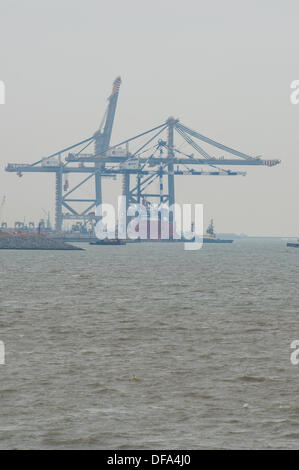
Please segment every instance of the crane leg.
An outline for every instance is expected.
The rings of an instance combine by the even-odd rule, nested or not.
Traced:
[[[63,200],[62,191],[62,182],[63,178],[62,167],[58,167],[60,168],[56,171],[56,191],[55,222],[55,230],[57,231],[61,231],[62,229],[62,198]]]
[[[169,206],[172,206],[175,202],[174,177],[174,166],[173,161],[174,157],[174,153],[173,149],[174,145],[174,129],[175,121],[173,118],[169,118],[168,121],[168,156],[169,160],[168,169],[168,188]],[[169,222],[173,225],[173,213],[174,212],[170,211],[169,216]]]
[[[100,170],[96,170],[95,173],[95,190],[96,202],[96,206],[102,204],[102,179]]]

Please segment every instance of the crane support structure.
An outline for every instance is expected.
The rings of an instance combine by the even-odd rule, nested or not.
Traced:
[[[112,133],[113,126],[119,93],[119,89],[121,84],[121,78],[117,77],[114,82],[112,92],[108,99],[109,103],[106,111],[101,125],[98,131],[94,134],[95,140],[95,154],[105,155],[105,154],[109,147]],[[99,162],[95,162],[95,190],[96,194],[95,197],[96,205],[102,204],[102,192],[101,175],[104,164]],[[105,120],[104,130],[102,132],[102,127]]]
[[[61,232],[64,219],[96,221],[95,207],[102,202],[102,178],[117,178],[120,174],[122,178],[122,188],[120,193],[126,196],[127,209],[130,204],[141,203],[148,206],[155,200],[171,205],[175,203],[175,176],[229,176],[246,175],[245,171],[236,171],[223,167],[232,166],[262,166],[273,167],[281,162],[277,159],[260,159],[220,143],[193,130],[171,117],[162,123],[112,146],[110,144],[121,81],[118,76],[113,84],[112,92],[108,100],[108,106],[99,129],[90,137],[30,164],[26,163],[9,163],[6,167],[6,172],[13,172],[20,176],[26,173],[55,173],[56,197],[55,229]],[[76,191],[94,179],[94,198],[76,197]],[[68,184],[63,185],[63,178],[68,178],[70,174],[79,175],[82,179],[69,189]],[[207,145],[216,152],[220,150],[226,155],[217,156],[202,147],[198,141]],[[94,153],[84,153],[93,142]],[[155,188],[154,182],[158,182],[159,190]],[[164,184],[164,177],[167,177],[167,185]],[[208,166],[207,170],[202,168]]]

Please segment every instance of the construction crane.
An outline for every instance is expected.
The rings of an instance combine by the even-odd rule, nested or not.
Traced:
[[[276,166],[281,160],[264,160],[259,157],[250,155],[220,143],[193,130],[171,117],[164,122],[150,129],[140,133],[115,145],[110,146],[110,142],[121,81],[119,76],[113,83],[112,93],[108,99],[108,106],[99,129],[90,137],[63,149],[32,164],[9,163],[5,170],[9,172],[16,172],[20,177],[24,173],[34,173],[45,172],[54,173],[56,177],[56,204],[55,229],[59,232],[62,228],[62,221],[68,219],[88,221],[92,222],[96,220],[94,209],[102,200],[101,179],[122,175],[122,194],[126,196],[127,205],[138,203],[150,204],[150,200],[157,198],[161,202],[171,205],[175,203],[175,176],[226,176],[247,175],[244,171],[234,171],[223,166]],[[90,181],[93,176],[95,180],[95,197],[91,199],[74,198],[74,192]],[[63,175],[75,174],[83,176],[82,180],[63,195]],[[215,150],[225,152],[226,156],[217,157],[202,147],[202,143],[211,147]],[[81,212],[73,205],[79,202],[87,205]],[[83,151],[94,142],[94,152],[88,154]],[[159,183],[159,193],[151,189],[153,184],[157,179]],[[187,146],[193,151],[182,150],[183,146]],[[210,170],[204,170],[202,166],[208,166]],[[63,207],[68,213],[62,213]],[[168,179],[164,185],[164,177]],[[179,138],[181,143],[176,142]]]

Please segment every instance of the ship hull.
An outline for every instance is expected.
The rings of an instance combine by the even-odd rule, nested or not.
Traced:
[[[227,239],[220,239],[214,238],[216,239],[210,238],[203,238],[203,242],[206,243],[233,243],[233,240]]]
[[[88,244],[93,245],[98,245],[102,246],[113,245],[113,246],[117,245],[117,246],[121,245],[125,245],[127,243],[123,240],[117,239],[105,239],[103,240],[92,241]]]

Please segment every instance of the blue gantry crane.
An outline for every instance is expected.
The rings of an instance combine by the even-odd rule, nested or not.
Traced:
[[[252,156],[220,143],[193,130],[171,117],[164,122],[152,128],[112,146],[110,144],[121,81],[118,76],[113,84],[112,92],[108,100],[108,105],[99,129],[90,137],[46,157],[32,164],[10,163],[6,166],[6,171],[15,173],[20,176],[26,173],[38,173],[43,172],[54,173],[56,178],[56,196],[55,229],[61,232],[63,220],[72,219],[96,222],[95,207],[102,202],[102,178],[115,178],[122,175],[122,194],[126,196],[127,204],[136,203],[150,204],[153,199],[171,205],[175,203],[175,176],[227,176],[246,175],[245,171],[236,171],[223,167],[228,166],[275,166],[281,162],[277,159],[266,160]],[[74,193],[94,177],[95,194],[92,199],[74,197]],[[83,178],[70,189],[67,184],[63,184],[63,176],[78,174]],[[202,143],[225,153],[225,156],[216,157],[202,147]],[[91,153],[84,152],[93,142],[95,150]],[[156,179],[159,184],[159,191],[151,189]],[[77,203],[84,203],[84,208],[79,211]],[[192,153],[183,149],[186,145],[192,149]],[[203,166],[208,166],[210,170],[203,170]],[[176,143],[176,138],[180,138],[180,144]],[[163,181],[167,177],[167,184]]]

